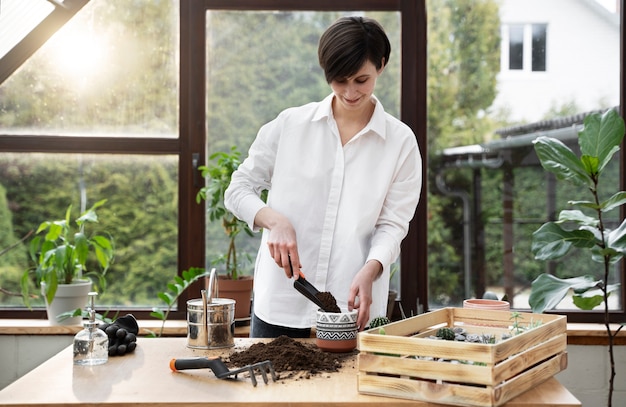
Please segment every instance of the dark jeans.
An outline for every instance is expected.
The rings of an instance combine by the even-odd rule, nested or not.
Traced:
[[[311,334],[311,328],[302,328],[304,329],[286,327],[269,324],[259,318],[253,313],[251,321],[250,338],[275,338],[284,335],[293,338],[309,338]]]

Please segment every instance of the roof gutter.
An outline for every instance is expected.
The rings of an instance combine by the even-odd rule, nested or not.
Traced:
[[[508,136],[504,138],[490,141],[485,143],[456,147],[452,147],[443,150],[438,154],[450,160],[446,163],[446,167],[450,167],[461,168],[465,167],[474,168],[499,168],[505,160],[502,157],[502,151],[531,146],[536,139],[542,136],[554,138],[564,142],[574,140],[578,138],[578,132],[582,129],[583,125],[579,124],[564,128],[535,132],[517,136]],[[458,159],[453,160],[454,156]]]

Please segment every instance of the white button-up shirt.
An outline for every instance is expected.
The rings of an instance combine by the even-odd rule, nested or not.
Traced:
[[[309,281],[321,291],[328,291],[335,297],[340,308],[347,311],[347,301],[352,278],[368,260],[376,259],[383,265],[383,274],[374,282],[370,318],[386,315],[390,266],[399,256],[401,242],[405,236],[419,200],[422,178],[422,160],[415,136],[408,126],[385,112],[380,102],[376,100],[375,110],[368,125],[343,146],[332,112],[332,94],[322,101],[284,110],[275,119],[262,127],[249,150],[249,155],[234,174],[225,196],[226,207],[252,228],[258,230],[254,222],[257,212],[266,205],[258,196],[265,188],[269,191],[267,205],[287,217],[295,228],[299,256],[303,272]],[[256,261],[254,279],[254,313],[269,324],[299,328],[314,327],[317,306],[298,292],[269,254],[267,243],[268,230],[264,230]]]

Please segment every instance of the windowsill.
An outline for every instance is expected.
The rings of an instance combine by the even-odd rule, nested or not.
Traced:
[[[80,326],[51,326],[47,320],[19,319],[0,319],[0,335],[73,335],[83,328]],[[585,323],[569,323],[567,326],[568,344],[575,345],[604,345],[608,343],[606,330],[603,324]],[[187,322],[182,320],[167,320],[161,336],[187,336]],[[157,320],[139,320],[140,336],[160,333],[162,322]],[[249,332],[249,325],[235,326],[235,337],[247,337]],[[615,345],[626,345],[626,327],[620,331],[614,341]],[[613,323],[611,327],[613,333],[619,325]]]
[[[62,326],[51,326],[47,320],[27,319],[0,319],[0,335],[74,335],[84,328],[80,325]],[[161,336],[187,336],[187,322],[183,320],[168,320],[163,328],[163,332]],[[139,336],[146,336],[152,334],[159,334],[162,326],[162,322],[157,320],[139,320]],[[235,326],[235,337],[247,337],[249,332],[249,325]]]

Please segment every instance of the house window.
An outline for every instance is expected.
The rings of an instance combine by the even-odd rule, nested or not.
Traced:
[[[508,54],[508,66],[504,65],[511,71],[521,71],[546,72],[546,54],[547,24],[512,24],[508,26],[508,30],[504,30],[504,37],[508,37],[508,47],[503,47],[503,54]],[[506,38],[503,38],[503,43],[506,44]]]

